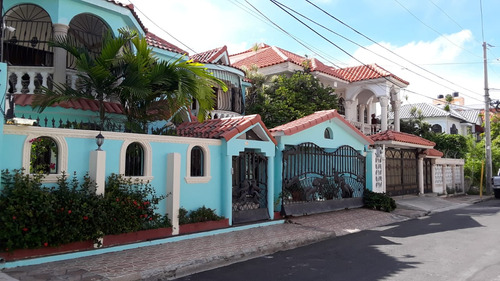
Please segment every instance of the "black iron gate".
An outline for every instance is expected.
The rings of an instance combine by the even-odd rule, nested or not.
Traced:
[[[391,196],[410,194],[418,194],[419,190],[418,187],[418,155],[417,150],[387,148],[386,151],[386,193]]]
[[[431,159],[424,159],[424,193],[431,193],[433,192],[432,187],[432,166]]]
[[[232,201],[233,223],[242,223],[260,220],[269,219],[267,204],[267,181],[268,177],[267,170],[267,158],[264,156],[255,152],[247,151],[240,152],[239,156],[233,156],[232,161],[233,172],[232,181]]]
[[[365,157],[352,147],[345,145],[330,152],[312,143],[304,143],[299,145],[287,147],[283,152],[282,203],[282,211],[287,215],[298,215],[323,212],[338,209],[362,206],[362,198],[364,189],[366,185],[366,166]]]

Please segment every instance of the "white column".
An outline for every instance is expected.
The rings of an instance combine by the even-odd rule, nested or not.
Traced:
[[[424,157],[422,156],[421,155],[418,159],[418,180],[419,192],[420,194],[424,194]]]
[[[370,115],[374,114],[372,112],[371,104],[368,104],[367,107],[367,124],[371,125],[372,123],[372,116]]]
[[[388,127],[387,115],[388,109],[388,101],[389,101],[388,97],[384,96],[378,98],[381,106],[381,131],[386,131]]]
[[[62,84],[66,84],[66,67],[67,51],[61,48],[54,48],[53,53],[54,51],[54,56],[53,60],[54,64],[54,76],[53,78],[55,83]],[[61,38],[62,37],[66,37],[69,27],[68,25],[62,24],[53,24],[53,35],[55,39]]]
[[[362,123],[366,123],[364,122],[365,116],[365,111],[366,105],[364,104],[360,104],[358,107],[359,116],[359,120],[358,121]]]
[[[393,100],[392,104],[394,115],[394,131],[399,132],[400,130],[400,108],[401,102],[398,100],[394,101]]]
[[[443,194],[447,194],[446,183],[447,185],[446,180],[446,165],[444,164],[442,164],[442,182],[443,182],[442,186],[443,190]]]
[[[355,100],[345,100],[345,119],[351,121],[357,121],[357,116],[355,115],[356,113],[357,101]]]
[[[432,192],[436,192],[436,188],[435,175],[435,165],[436,167],[435,159],[432,159],[431,162],[431,180]]]
[[[89,175],[91,179],[95,181],[96,185],[97,185],[96,194],[100,195],[104,195],[105,189],[105,177],[106,155],[106,151],[100,150],[90,151],[89,164]]]
[[[172,225],[172,235],[179,235],[179,219],[178,219],[180,204],[180,178],[181,158],[179,153],[169,153],[167,156],[167,174],[166,191],[168,196],[166,202],[167,206],[166,211]]]

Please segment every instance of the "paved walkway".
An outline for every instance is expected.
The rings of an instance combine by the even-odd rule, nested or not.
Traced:
[[[425,197],[414,196],[397,199],[399,208],[393,214],[360,208],[294,218],[289,219],[285,223],[184,240],[117,252],[38,265],[4,269],[0,274],[0,281],[72,280],[146,280],[173,279],[183,276],[283,250],[295,248],[322,240],[406,220],[412,218],[425,215],[432,211],[474,203],[491,197],[462,196],[453,198]]]

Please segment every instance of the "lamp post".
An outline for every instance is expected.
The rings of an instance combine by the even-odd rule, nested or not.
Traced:
[[[102,151],[101,146],[103,145],[104,141],[104,137],[101,133],[101,131],[96,137],[96,143],[98,147],[96,150],[97,151]]]

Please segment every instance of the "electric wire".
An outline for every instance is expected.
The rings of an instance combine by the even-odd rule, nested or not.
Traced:
[[[336,35],[348,41],[365,50],[386,60],[414,74],[423,78],[452,91],[455,91],[455,88],[450,87],[446,85],[442,84],[408,68],[380,54],[365,47],[350,39],[349,39],[342,35],[321,24],[302,14],[287,6],[283,4],[282,4],[285,8],[289,10],[315,24]],[[477,100],[476,98],[468,96],[469,98]],[[466,96],[468,95],[463,94]]]
[[[382,45],[377,42],[344,22],[331,14],[317,5],[313,3],[309,0],[304,0],[308,3],[338,22],[350,29],[354,32],[373,43],[403,60],[420,69],[425,72],[437,77],[438,78],[449,83],[476,95],[482,96],[482,95],[472,90],[468,89],[453,82],[443,77],[424,68],[407,59],[386,47]],[[469,96],[467,96],[473,99],[477,99]]]
[[[425,26],[436,33],[437,34],[441,36],[453,45],[463,50],[476,57],[481,57],[464,48],[458,45],[452,41],[445,35],[441,33],[424,22],[413,13],[406,7],[397,0],[393,0],[397,3],[405,10],[417,20]]]

